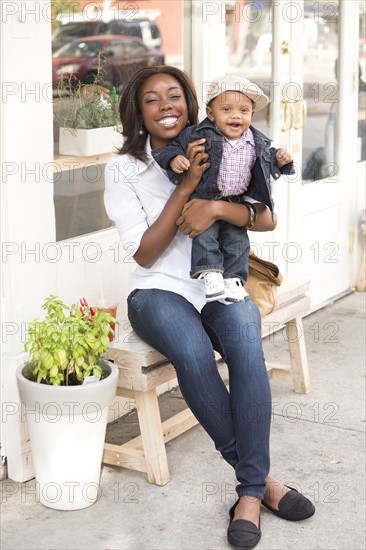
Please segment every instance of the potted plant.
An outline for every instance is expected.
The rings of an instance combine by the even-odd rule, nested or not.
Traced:
[[[99,52],[96,63],[96,71],[92,78],[92,82],[83,85],[74,74],[62,75],[56,93],[56,101],[54,101],[54,118],[59,127],[59,151],[60,155],[83,156],[91,156],[116,151],[121,145],[121,129],[119,115],[119,99],[114,87],[108,98],[103,97],[105,89],[100,84],[103,73],[103,58]]]
[[[108,408],[114,401],[118,376],[118,367],[102,358],[110,343],[109,335],[115,333],[111,327],[117,321],[114,317],[101,309],[94,309],[88,305],[85,299],[69,307],[52,294],[45,301],[43,308],[48,313],[43,320],[34,319],[29,326],[29,335],[24,347],[30,356],[29,361],[17,369],[17,380],[22,406],[27,416],[36,481],[37,495],[41,503],[50,508],[65,510],[81,509],[93,504],[99,496],[99,482],[103,449],[107,422]]]

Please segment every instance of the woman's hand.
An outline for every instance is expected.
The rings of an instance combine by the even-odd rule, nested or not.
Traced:
[[[188,144],[186,151],[186,156],[191,163],[198,153],[206,152],[205,151],[205,144],[206,140],[207,139],[203,138],[202,139],[196,140]]]
[[[205,151],[204,144],[206,140],[204,139],[200,139],[189,144],[187,148],[186,155],[190,163],[189,169],[188,169],[184,179],[180,186],[185,191],[189,190],[190,195],[195,190],[201,179],[203,172],[209,168],[210,164],[208,161],[208,155]]]
[[[192,238],[200,234],[213,225],[216,220],[216,211],[217,201],[201,199],[193,199],[185,204],[181,214],[177,221],[178,228],[182,233]]]
[[[245,227],[249,221],[249,212],[247,207],[239,203],[233,203],[221,200],[215,200],[193,199],[185,204],[181,214],[176,222],[180,231],[191,238],[193,238],[210,227],[218,220],[225,221],[239,227]],[[264,204],[256,203],[257,219],[250,231],[271,231],[275,229],[277,223],[277,219],[276,215],[272,215],[269,209]]]

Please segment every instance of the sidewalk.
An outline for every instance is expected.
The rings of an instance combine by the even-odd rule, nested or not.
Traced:
[[[262,538],[256,549],[261,550],[363,550],[365,546],[365,373],[365,294],[354,293],[308,316],[304,321],[304,327],[310,371],[311,392],[307,395],[293,393],[289,382],[271,380],[273,403],[273,419],[271,435],[272,475],[301,491],[316,503],[316,514],[310,519],[301,523],[283,521],[262,508]],[[196,426],[167,445],[171,480],[164,488],[148,484],[145,474],[104,465],[101,479],[102,495],[97,503],[86,509],[73,512],[61,512],[46,508],[34,500],[34,480],[22,485],[9,480],[2,482],[1,550],[75,550],[88,549],[95,550],[144,549],[179,550],[189,548],[195,550],[230,549],[226,537],[228,510],[235,500],[235,479],[231,469],[220,456],[201,427]],[[264,341],[265,356],[272,362],[288,362],[288,354],[283,332],[279,332]],[[182,400],[173,395],[172,406]]]

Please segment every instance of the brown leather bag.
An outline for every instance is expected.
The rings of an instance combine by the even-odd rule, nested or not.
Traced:
[[[281,285],[283,278],[277,265],[271,262],[262,259],[252,253],[250,253],[248,261],[248,279],[245,285],[245,289],[253,301],[258,307],[262,317],[270,313],[275,308],[277,301],[277,287]]]

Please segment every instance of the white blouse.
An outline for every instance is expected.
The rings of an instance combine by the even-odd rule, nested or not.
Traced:
[[[147,164],[134,158],[130,155],[118,155],[107,163],[105,171],[105,194],[104,198],[106,210],[110,219],[115,222],[123,246],[132,256],[137,251],[144,233],[157,219],[176,186],[171,183],[163,171],[151,156],[150,140],[148,138],[146,146],[146,151],[149,157]],[[171,291],[183,296],[200,312],[206,302],[205,297],[203,280],[191,279],[189,274],[191,266],[191,253],[192,239],[178,231],[171,243],[157,261],[148,269],[142,267],[137,264],[130,282],[129,292],[137,288],[141,289],[154,288]]]

